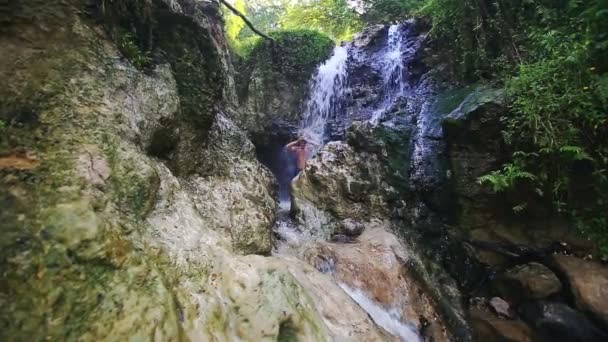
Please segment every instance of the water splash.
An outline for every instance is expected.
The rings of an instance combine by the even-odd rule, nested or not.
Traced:
[[[328,119],[340,110],[341,105],[340,103],[344,96],[346,89],[347,69],[348,49],[344,46],[335,46],[332,57],[319,67],[315,75],[310,83],[310,95],[305,105],[305,109],[299,132],[305,139],[314,145],[313,152],[316,152],[326,141],[326,129]]]
[[[398,337],[403,341],[412,342],[418,342],[422,340],[413,326],[403,323],[397,310],[387,310],[371,299],[360,289],[351,288],[345,284],[339,283],[338,285],[364,310],[367,312],[375,323],[390,333]]]

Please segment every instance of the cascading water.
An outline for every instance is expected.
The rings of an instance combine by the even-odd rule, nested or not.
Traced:
[[[388,42],[382,54],[382,58],[378,59],[377,66],[380,72],[383,82],[383,89],[384,97],[375,111],[369,121],[374,124],[377,124],[384,114],[394,103],[403,92],[405,87],[404,82],[404,66],[402,56],[402,50],[403,40],[405,39],[404,34],[400,31],[401,25],[390,25],[388,32]]]
[[[422,341],[415,328],[402,322],[399,313],[395,310],[388,310],[383,307],[374,301],[360,289],[355,289],[343,284],[338,285],[360,306],[364,309],[377,324],[387,331],[398,337],[403,341],[412,342]]]
[[[341,105],[346,89],[348,49],[344,46],[338,46],[334,48],[333,54],[330,59],[320,66],[310,83],[310,94],[304,108],[304,113],[299,132],[308,142],[314,145],[313,151],[320,149],[327,139],[327,122],[329,118],[339,113],[341,109]]]
[[[330,138],[331,125],[336,122],[347,125],[353,118],[366,120],[375,126],[384,120],[384,116],[404,97],[409,89],[407,70],[408,63],[413,57],[420,44],[419,37],[408,37],[410,26],[406,25],[391,25],[386,32],[386,42],[383,48],[370,53],[361,51],[352,44],[346,44],[335,48],[330,59],[319,67],[309,84],[309,97],[304,106],[304,113],[299,129],[299,134],[312,144],[312,154],[316,153]],[[416,328],[400,315],[397,310],[382,305],[367,295],[363,289],[349,286],[339,283],[338,285],[369,315],[376,324],[403,341],[418,341],[422,340]],[[353,108],[348,105],[350,94],[349,84],[351,63],[364,63],[369,65],[379,77],[378,92],[379,96],[373,98],[366,111],[353,115]],[[278,256],[283,255],[299,256],[303,247],[315,238],[301,233],[298,224],[291,220],[282,200],[282,210],[279,214],[274,230],[280,241],[275,247],[273,253]],[[333,258],[317,267],[322,273],[333,274]]]

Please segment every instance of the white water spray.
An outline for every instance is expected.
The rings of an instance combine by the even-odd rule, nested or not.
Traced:
[[[314,145],[314,152],[321,148],[326,141],[326,132],[327,120],[338,110],[340,105],[339,101],[343,99],[346,87],[346,80],[347,76],[346,63],[348,56],[348,51],[346,47],[342,46],[338,46],[334,48],[332,57],[319,67],[315,75],[310,83],[310,93],[309,98],[305,106],[305,110],[299,131],[299,134]]]

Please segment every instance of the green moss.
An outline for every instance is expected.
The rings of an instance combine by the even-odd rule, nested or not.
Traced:
[[[448,118],[450,117],[443,119],[442,124],[444,130],[460,130],[464,128],[464,121],[453,118]]]
[[[119,204],[124,214],[131,215],[136,220],[142,220],[152,208],[160,185],[160,178],[155,170],[141,161],[134,160],[129,158],[122,153],[116,138],[108,135],[103,135],[103,146],[111,171],[112,198],[114,202]]]

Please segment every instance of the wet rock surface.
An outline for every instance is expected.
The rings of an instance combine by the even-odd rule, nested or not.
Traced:
[[[319,243],[304,251],[307,260],[318,269],[331,274],[342,287],[362,306],[366,308],[377,324],[403,340],[417,340],[419,332],[425,331],[425,337],[437,341],[449,341],[449,335],[432,299],[425,293],[425,289],[415,281],[413,270],[408,265],[410,258],[406,248],[395,235],[389,232],[387,223],[377,221],[368,223],[364,232],[356,241],[349,245],[330,243]],[[374,311],[374,305],[378,305],[388,312],[396,314],[394,318],[384,317],[379,311]],[[331,259],[331,267],[327,266]]]

